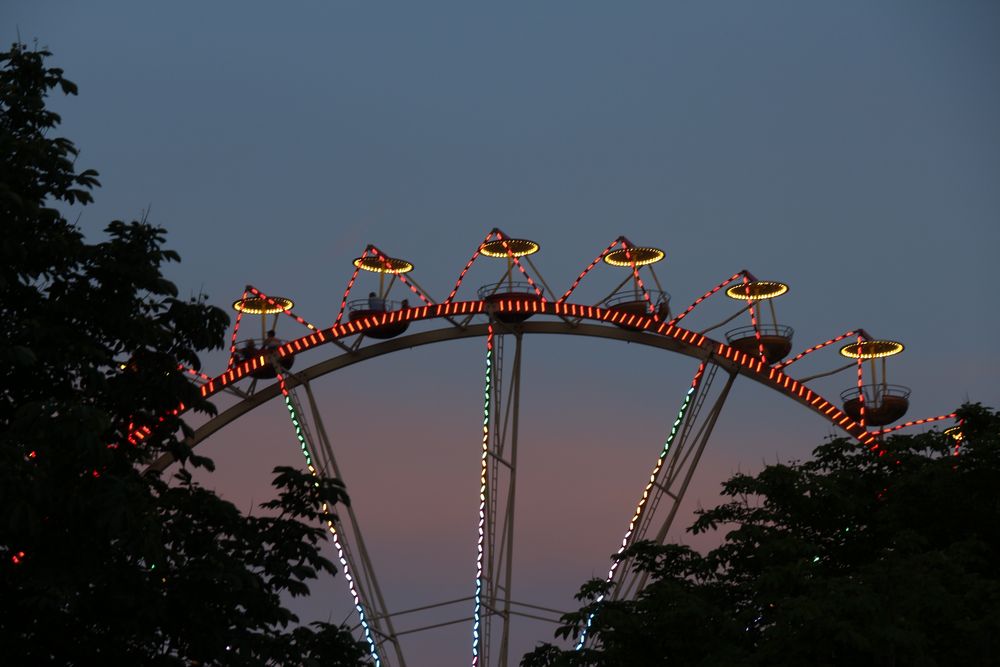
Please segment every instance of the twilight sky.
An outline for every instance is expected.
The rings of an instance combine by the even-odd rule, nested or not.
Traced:
[[[890,364],[890,381],[913,387],[910,417],[941,415],[968,399],[1000,406],[997,301],[992,271],[1000,245],[1000,7],[992,2],[682,3],[554,2],[490,8],[459,3],[298,3],[280,8],[259,3],[8,2],[0,10],[4,40],[39,41],[80,87],[80,97],[52,101],[65,118],[61,133],[80,147],[79,168],[96,167],[104,185],[78,222],[95,240],[109,219],[136,218],[147,206],[185,261],[169,273],[185,293],[203,290],[221,307],[239,297],[245,284],[296,299],[296,311],[320,326],[332,322],[354,259],[369,241],[416,264],[415,278],[441,300],[478,242],[492,226],[541,243],[535,262],[558,292],[618,234],[667,251],[657,271],[680,308],[742,267],[792,286],[776,304],[781,321],[794,327],[797,350],[859,326],[908,345]],[[689,359],[608,340],[527,338],[525,359],[515,598],[565,609],[580,582],[604,572],[696,366]],[[395,353],[326,377],[316,386],[346,479],[392,610],[471,595],[474,571],[484,342],[472,340]],[[806,456],[832,429],[815,414],[743,378],[736,384],[684,506],[683,527],[694,508],[715,503],[720,480],[770,461]],[[206,482],[245,509],[268,498],[271,467],[302,464],[282,406],[272,402],[201,446],[220,466]],[[410,664],[459,664],[469,656],[470,626],[464,623],[406,638]],[[342,576],[295,604],[305,618],[347,619],[349,606]],[[582,285],[579,301],[599,299],[622,275],[603,265]],[[515,655],[552,636],[550,626],[526,621],[516,626]],[[713,324],[735,309],[721,298],[687,322],[693,328]],[[811,385],[833,401],[853,380],[842,374]],[[466,298],[500,271],[482,261],[468,277]],[[797,377],[835,367],[832,354],[801,362]],[[469,614],[464,607],[398,624],[397,629]],[[205,370],[220,371],[225,358],[213,355]],[[671,539],[706,545],[677,530]]]

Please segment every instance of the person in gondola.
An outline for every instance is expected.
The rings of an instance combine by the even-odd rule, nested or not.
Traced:
[[[242,360],[250,360],[259,354],[255,344],[254,340],[248,339],[244,344],[241,350],[241,356]]]
[[[408,299],[404,298],[401,303],[400,305],[400,309],[403,310],[409,308],[409,303]]]
[[[276,349],[279,345],[278,341],[275,336],[275,332],[273,329],[268,331],[266,336],[262,344],[262,349],[266,352],[270,352]]]
[[[377,296],[375,292],[370,292],[368,296],[368,302],[369,310],[376,311],[385,311],[385,301]]]

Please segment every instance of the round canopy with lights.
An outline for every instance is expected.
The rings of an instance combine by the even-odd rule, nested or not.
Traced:
[[[665,253],[661,249],[650,247],[630,247],[628,248],[620,248],[606,254],[603,259],[605,263],[614,266],[625,267],[649,265],[660,261],[665,258]]]
[[[377,273],[400,274],[406,273],[412,271],[414,267],[411,263],[405,260],[397,258],[372,256],[358,257],[353,261],[353,265],[358,268],[368,271]]]
[[[867,341],[856,342],[846,345],[840,349],[840,354],[845,357],[857,359],[871,359],[882,358],[895,355],[904,350],[904,346],[901,342],[886,340],[871,340]]]
[[[265,315],[279,313],[290,310],[294,306],[294,302],[290,299],[283,297],[270,297],[270,300],[261,297],[253,296],[236,300],[232,305],[235,310],[247,314],[253,315],[258,314]]]
[[[480,247],[481,254],[491,257],[500,258],[506,258],[510,256],[519,257],[533,254],[539,250],[539,244],[533,241],[526,239],[497,239],[483,243]]]
[[[943,431],[945,435],[947,435],[957,442],[961,442],[964,438],[964,435],[962,431],[962,427],[959,425],[957,425],[946,429]]]
[[[731,298],[736,300],[759,301],[771,299],[784,294],[789,290],[788,285],[780,282],[774,281],[755,280],[750,282],[734,285],[726,289],[726,295]]]

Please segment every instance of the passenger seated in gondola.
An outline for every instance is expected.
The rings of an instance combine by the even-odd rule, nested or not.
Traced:
[[[370,292],[368,296],[368,304],[369,310],[374,311],[385,311],[385,300],[377,296],[375,292]]]
[[[258,352],[255,343],[251,338],[244,343],[240,353],[243,361],[249,360],[257,356]]]
[[[668,297],[661,293],[657,299],[655,307],[656,312],[661,319],[670,319],[671,314]]]
[[[279,347],[279,343],[275,336],[275,330],[269,330],[262,344],[263,351],[267,352],[271,352]]]
[[[400,307],[401,310],[409,308],[409,303],[408,299],[404,298],[401,302]]]

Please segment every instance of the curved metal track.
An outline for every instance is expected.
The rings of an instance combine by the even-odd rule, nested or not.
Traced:
[[[284,344],[276,351],[282,358],[391,323],[449,318],[475,314],[528,312],[559,316],[559,321],[531,321],[509,326],[511,330],[526,333],[576,335],[618,340],[664,349],[714,363],[729,371],[746,376],[808,407],[874,451],[880,448],[879,442],[864,427],[821,396],[776,368],[726,345],[689,330],[645,317],[613,310],[575,304],[505,300],[491,304],[481,301],[469,301],[410,308],[339,325],[315,332]],[[487,323],[448,327],[399,337],[339,354],[297,373],[288,373],[287,385],[294,387],[355,363],[403,349],[434,343],[487,335]],[[227,409],[197,429],[188,442],[193,447],[234,420],[279,395],[279,387],[274,383]],[[202,396],[210,397],[264,365],[266,360],[262,357],[242,363],[207,382],[201,387]],[[151,470],[163,470],[173,461],[169,454],[152,463]],[[629,329],[582,322],[585,320],[627,325]]]

